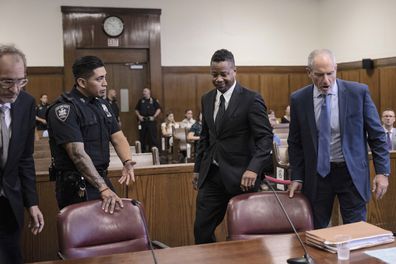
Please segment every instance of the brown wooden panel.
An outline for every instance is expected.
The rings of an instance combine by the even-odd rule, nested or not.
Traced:
[[[173,112],[177,122],[183,120],[184,116],[185,110],[191,108],[195,114],[197,108],[196,103],[196,78],[194,74],[168,74],[163,77],[164,87],[167,87],[164,90],[164,103],[163,107],[164,113],[163,117],[165,118],[165,114],[169,111]]]
[[[259,74],[255,73],[237,73],[237,79],[240,83],[243,86],[250,89],[255,91],[260,92],[260,78]]]
[[[271,109],[275,111],[277,117],[281,117],[284,113],[284,110],[289,103],[289,89],[288,74],[261,74],[260,77],[260,90],[259,90],[265,101],[268,109]]]
[[[345,70],[341,71],[338,71],[337,73],[338,77],[342,79],[351,81],[360,82],[360,70]]]
[[[396,232],[396,203],[394,202],[396,199],[396,182],[393,178],[396,170],[396,152],[390,152],[391,162],[391,168],[392,176],[390,177],[389,184],[386,195],[381,200],[377,200],[374,196],[376,195],[374,193],[368,205],[368,211],[367,218],[368,222],[372,223],[385,229],[391,230],[392,232]],[[370,165],[370,182],[372,182],[374,178],[375,174],[373,163],[371,160]]]
[[[379,70],[380,80],[380,85],[379,89],[380,93],[380,109],[383,110],[387,108],[389,108],[396,109],[396,88],[395,90],[396,84],[396,67],[392,66],[393,67],[386,67],[382,68]]]
[[[371,95],[372,98],[379,112],[380,110],[380,90],[379,88],[380,86],[379,84],[380,80],[379,75],[379,70],[377,69],[372,70],[374,71],[367,71],[361,68],[360,73],[360,82],[368,85]]]
[[[289,75],[289,79],[290,93],[292,93],[295,91],[312,83],[311,79],[309,78],[307,73],[305,72],[301,73],[290,73]]]
[[[62,68],[58,67],[29,67],[28,70],[28,77],[29,81],[27,87],[26,85],[26,89],[36,100],[36,102],[38,105],[41,94],[47,94],[49,102],[51,102],[57,98],[61,94],[63,90],[63,75]]]

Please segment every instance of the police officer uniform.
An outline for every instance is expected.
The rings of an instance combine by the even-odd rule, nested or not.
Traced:
[[[107,101],[101,98],[91,97],[85,97],[75,86],[70,93],[64,94],[49,108],[47,113],[48,119],[48,130],[50,138],[50,145],[56,182],[56,194],[59,208],[75,203],[87,200],[99,199],[100,195],[99,191],[81,176],[71,159],[62,145],[67,143],[76,142],[83,142],[85,151],[90,157],[99,174],[103,177],[107,185],[113,190],[115,190],[107,177],[107,170],[109,163],[109,143],[111,135],[120,130],[116,119]]]
[[[44,104],[40,103],[36,108],[36,116],[40,117],[38,118],[46,119],[46,113],[48,106],[48,104]],[[47,125],[42,123],[43,122],[36,121],[36,124],[37,130],[47,130]]]
[[[140,139],[142,146],[143,152],[148,144],[150,150],[153,146],[158,147],[157,132],[157,128],[155,119],[151,120],[150,121],[150,117],[153,117],[155,113],[160,107],[158,100],[151,97],[147,99],[143,96],[138,102],[135,108],[143,118],[143,121],[140,122]]]
[[[120,112],[119,107],[116,100],[111,100],[108,98],[105,99],[111,107],[112,110],[114,114],[116,119],[117,119],[118,122],[119,119],[119,114]]]

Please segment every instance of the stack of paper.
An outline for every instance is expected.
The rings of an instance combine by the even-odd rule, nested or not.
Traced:
[[[392,232],[381,228],[371,224],[364,222],[355,223],[343,225],[320,229],[308,231],[305,232],[306,236],[306,243],[326,250],[333,253],[336,253],[338,243],[342,243],[344,241],[336,241],[336,235],[347,235],[351,238],[348,242],[349,246],[351,250],[373,246],[388,243],[394,242],[394,237]]]

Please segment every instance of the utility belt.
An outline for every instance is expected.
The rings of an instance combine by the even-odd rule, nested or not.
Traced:
[[[73,193],[77,193],[78,196],[82,198],[86,196],[86,191],[87,183],[81,173],[75,170],[59,170],[53,167],[50,170],[50,179],[56,180],[57,185],[61,186],[62,192]],[[101,177],[103,178],[107,177],[107,170],[97,170]]]

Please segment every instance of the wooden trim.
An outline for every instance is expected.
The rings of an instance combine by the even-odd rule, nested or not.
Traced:
[[[34,75],[43,74],[62,74],[63,76],[64,71],[64,67],[28,67],[27,69],[28,75],[31,74],[36,74]]]
[[[155,9],[133,8],[117,8],[99,7],[95,7],[73,6],[61,6],[61,12],[65,14],[70,13],[104,13],[109,14],[107,13],[126,14],[140,14],[144,15],[151,14],[160,15],[161,13],[161,9]]]
[[[390,58],[385,58],[373,59],[374,64],[374,68],[392,66],[396,66],[396,57],[388,57]],[[338,66],[338,70],[350,70],[363,69],[362,66],[362,61],[354,61],[352,62],[338,63],[337,66]]]
[[[237,66],[237,72],[240,73],[287,73],[294,72],[292,73],[299,72],[306,72],[306,66]],[[209,74],[210,68],[209,66],[163,66],[162,69],[163,73],[205,73]]]

